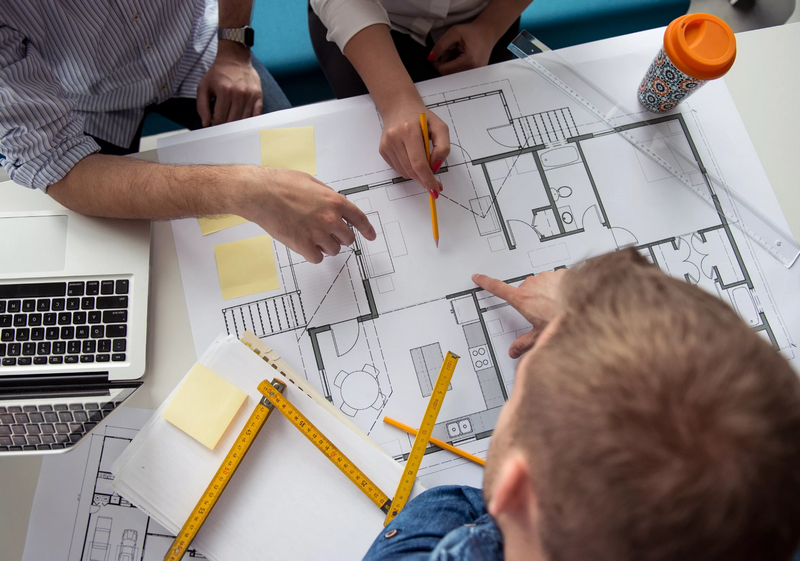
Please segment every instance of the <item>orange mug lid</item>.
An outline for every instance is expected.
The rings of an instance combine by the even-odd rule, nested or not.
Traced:
[[[730,27],[718,17],[710,14],[698,13],[682,16],[672,21],[667,28],[664,38],[664,48],[667,55],[676,67],[684,73],[696,79],[709,80],[721,77],[730,69],[736,57],[736,42],[734,34]]]

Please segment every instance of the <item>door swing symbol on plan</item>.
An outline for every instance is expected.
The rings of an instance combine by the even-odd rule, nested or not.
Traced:
[[[362,157],[376,151],[381,126],[373,105],[362,99],[343,110],[296,122],[315,125],[318,177],[362,209],[376,229],[377,240],[370,242],[357,234],[355,244],[314,266],[276,241],[273,246],[280,289],[223,302],[213,267],[213,245],[263,233],[255,224],[244,224],[203,238],[194,219],[173,222],[195,344],[201,350],[221,331],[238,336],[250,328],[397,460],[406,458],[413,440],[381,422],[384,414],[411,424],[421,418],[445,349],[465,357],[456,373],[432,436],[484,457],[501,407],[513,389],[516,361],[507,357],[511,341],[531,328],[511,307],[470,283],[472,273],[483,273],[514,283],[539,272],[573,266],[591,256],[631,246],[662,270],[719,296],[790,361],[795,358],[792,334],[799,326],[782,315],[786,282],[769,285],[766,280],[787,273],[712,209],[680,185],[678,181],[534,73],[509,63],[419,85],[425,102],[450,128],[451,153],[436,175],[445,188],[438,201],[441,241],[438,251],[431,243],[426,191],[415,182],[399,178],[378,158]],[[723,130],[727,123],[702,122],[702,112],[686,108],[660,118],[643,112],[640,123],[627,131],[653,143],[664,137],[695,158],[698,171],[691,179],[727,209],[733,204],[726,193],[716,193],[704,170],[723,175],[704,129]],[[431,446],[419,475],[424,484],[465,483],[480,485],[481,470]],[[221,153],[243,151],[252,136],[242,133],[163,148],[161,158],[183,163],[199,156],[223,164]],[[732,105],[723,86],[706,94],[723,98]],[[683,160],[676,155],[671,164],[680,167]]]

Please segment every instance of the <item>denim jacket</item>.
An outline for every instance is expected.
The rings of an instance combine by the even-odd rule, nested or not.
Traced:
[[[407,561],[448,561],[452,560],[475,561],[503,560],[503,539],[499,529],[486,511],[481,490],[470,487],[456,486],[441,486],[426,491],[408,503],[398,516],[390,523],[376,539],[364,558],[364,561],[402,560]]]

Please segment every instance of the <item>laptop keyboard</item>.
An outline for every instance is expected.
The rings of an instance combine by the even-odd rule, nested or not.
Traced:
[[[121,362],[126,361],[129,279],[124,279],[4,285],[0,285],[0,369],[18,366]]]
[[[0,407],[0,451],[23,451],[62,449],[72,446],[80,440],[82,436],[96,426],[104,417],[109,415],[119,404],[111,402],[101,404],[92,402],[81,404],[32,405]]]

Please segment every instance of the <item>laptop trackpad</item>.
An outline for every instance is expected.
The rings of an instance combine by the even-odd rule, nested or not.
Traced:
[[[9,274],[63,271],[65,263],[66,239],[68,218],[65,214],[56,216],[32,216],[0,218],[0,274]]]

